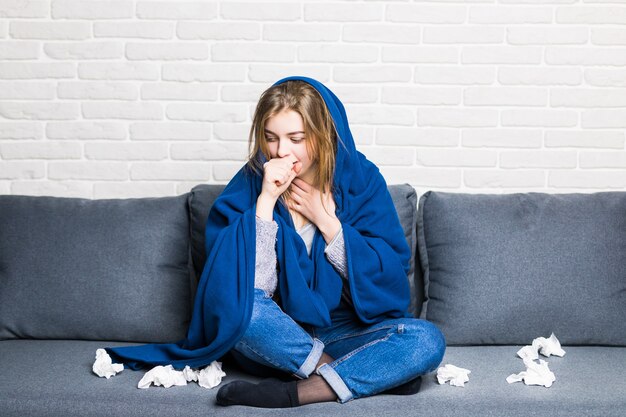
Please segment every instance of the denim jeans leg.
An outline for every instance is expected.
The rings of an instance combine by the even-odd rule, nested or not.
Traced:
[[[300,379],[307,378],[314,370],[324,350],[324,344],[318,339],[312,337],[276,304],[263,289],[255,288],[254,292],[255,296],[252,314],[249,326],[243,336],[233,348],[237,352],[258,363],[287,372]]]
[[[344,403],[352,399],[373,395],[402,384],[420,375],[426,374],[435,370],[443,358],[445,350],[445,338],[439,329],[429,321],[412,318],[386,319],[380,323],[369,325],[345,322],[334,328],[318,329],[313,333],[325,342],[325,351],[335,359],[332,363],[321,365],[316,372],[324,378],[337,394],[339,402]]]

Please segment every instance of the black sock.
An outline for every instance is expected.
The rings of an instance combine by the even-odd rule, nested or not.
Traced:
[[[411,395],[419,392],[421,386],[422,380],[421,376],[419,376],[401,385],[387,390],[380,393],[380,394],[401,395]]]
[[[218,390],[216,398],[217,404],[225,406],[230,405],[243,405],[268,408],[279,408],[296,407],[300,405],[299,403],[297,389],[297,381],[283,382],[276,378],[267,378],[257,384],[245,381],[234,381],[223,386]]]

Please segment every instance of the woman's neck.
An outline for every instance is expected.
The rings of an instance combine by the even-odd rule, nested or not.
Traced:
[[[289,209],[290,214],[291,214],[295,229],[298,230],[310,222],[307,218],[295,210]]]
[[[288,211],[291,216],[295,229],[298,230],[311,221],[307,218],[296,210],[291,208],[289,208],[289,202],[285,201],[287,204]]]

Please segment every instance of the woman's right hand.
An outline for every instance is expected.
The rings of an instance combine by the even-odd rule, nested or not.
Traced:
[[[296,164],[297,159],[293,156],[286,156],[282,158],[273,158],[263,164],[264,171],[262,185],[262,189],[257,201],[256,215],[262,219],[270,222],[273,218],[273,211],[275,203],[283,192],[285,192],[301,169],[301,164]]]
[[[276,200],[280,197],[280,196],[289,186],[300,170],[300,164],[294,164],[298,160],[293,156],[286,156],[282,158],[273,158],[263,164],[264,172],[262,186],[262,192]]]

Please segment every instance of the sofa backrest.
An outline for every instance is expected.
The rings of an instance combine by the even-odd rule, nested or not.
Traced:
[[[413,256],[408,278],[411,291],[411,312],[440,326],[449,345],[527,344],[535,338],[554,332],[563,344],[626,345],[626,322],[622,317],[626,309],[626,193],[562,194],[524,193],[502,195],[449,193],[430,191],[421,196],[418,210],[415,190],[406,183],[388,187]],[[185,338],[191,312],[195,288],[205,262],[204,229],[210,208],[225,186],[200,184],[189,193],[173,197],[98,200],[10,195],[0,196],[0,340],[15,338],[109,340],[137,342],[172,342]]]
[[[411,301],[410,310],[414,315],[418,315],[421,308],[421,299],[423,298],[422,285],[415,273],[416,224],[417,214],[417,196],[415,190],[408,184],[395,184],[388,187],[408,244],[411,250],[410,270],[407,277],[411,292]],[[204,236],[204,232],[210,208],[225,186],[210,184],[202,184],[194,187],[191,191],[190,204],[190,217],[192,225],[192,258],[196,276],[200,278],[206,258]]]
[[[16,338],[109,340],[136,342],[174,342],[185,337],[191,313],[191,297],[188,206],[187,194],[173,197],[96,200],[40,196],[0,195],[0,340]]]
[[[185,338],[191,314],[197,281],[205,262],[204,231],[209,210],[225,185],[201,184],[188,193],[173,197],[93,200],[79,198],[9,195],[0,195],[0,339],[63,339],[104,340],[153,343],[174,342]],[[416,240],[417,197],[414,189],[406,184],[388,186],[410,248],[415,254]],[[414,283],[414,254],[408,278],[412,296],[411,311],[416,315],[422,306],[416,302],[421,287]]]
[[[418,216],[418,238],[419,262],[425,283],[425,300],[420,316],[439,326],[449,345],[512,344],[527,345],[538,336],[549,337],[553,331],[562,344],[626,346],[626,192],[602,192],[590,194],[564,194],[522,193],[498,195],[452,193],[429,191],[420,197]]]

